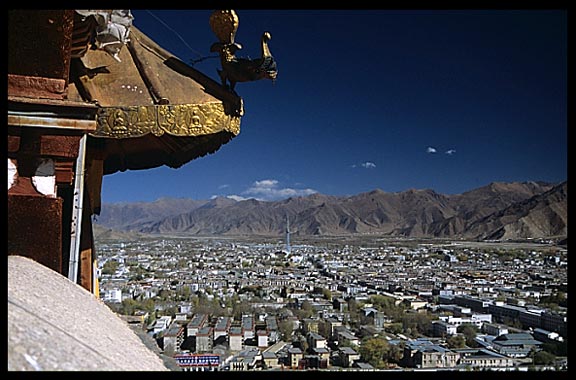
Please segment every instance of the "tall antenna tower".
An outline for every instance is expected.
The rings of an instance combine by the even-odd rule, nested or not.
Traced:
[[[286,251],[288,255],[291,253],[290,238],[290,233],[291,233],[289,225],[289,218],[287,213],[286,217],[287,221],[286,228]]]

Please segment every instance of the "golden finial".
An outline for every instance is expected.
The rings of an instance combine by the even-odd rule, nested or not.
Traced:
[[[209,20],[210,26],[212,30],[222,44],[233,44],[234,42],[235,35],[239,25],[239,18],[234,10],[215,10],[211,15]]]

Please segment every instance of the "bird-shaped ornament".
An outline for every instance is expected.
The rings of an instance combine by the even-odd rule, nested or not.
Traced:
[[[264,32],[261,39],[261,57],[256,59],[240,58],[236,57],[235,53],[243,47],[234,41],[235,36],[239,23],[238,16],[234,10],[215,10],[210,17],[210,25],[212,30],[219,40],[211,46],[210,52],[219,52],[222,69],[218,71],[223,86],[228,88],[233,92],[237,82],[246,82],[264,79],[276,80],[278,71],[276,62],[269,49],[268,42],[271,38],[270,32]]]

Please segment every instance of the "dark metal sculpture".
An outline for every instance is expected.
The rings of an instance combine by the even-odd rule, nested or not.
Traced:
[[[261,40],[262,56],[256,59],[238,58],[234,54],[243,47],[234,41],[235,36],[239,23],[238,17],[234,10],[215,10],[210,17],[210,25],[212,30],[219,40],[211,46],[211,52],[218,52],[220,56],[222,70],[217,70],[223,85],[233,91],[237,82],[244,82],[268,79],[275,81],[277,74],[277,67],[275,59],[271,54],[268,45],[271,36],[269,32],[264,32]]]

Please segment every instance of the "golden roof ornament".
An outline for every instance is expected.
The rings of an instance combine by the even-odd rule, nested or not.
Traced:
[[[234,10],[217,10],[212,13],[209,22],[212,30],[219,40],[211,46],[210,52],[219,52],[221,62],[222,70],[217,70],[223,86],[229,88],[232,92],[237,82],[243,82],[254,81],[264,79],[269,79],[274,82],[277,76],[277,67],[276,62],[269,49],[268,42],[271,38],[270,32],[264,32],[261,39],[261,48],[262,54],[260,58],[253,59],[239,58],[235,56],[236,51],[242,49],[242,45],[234,41],[235,36],[239,23],[238,16]]]

